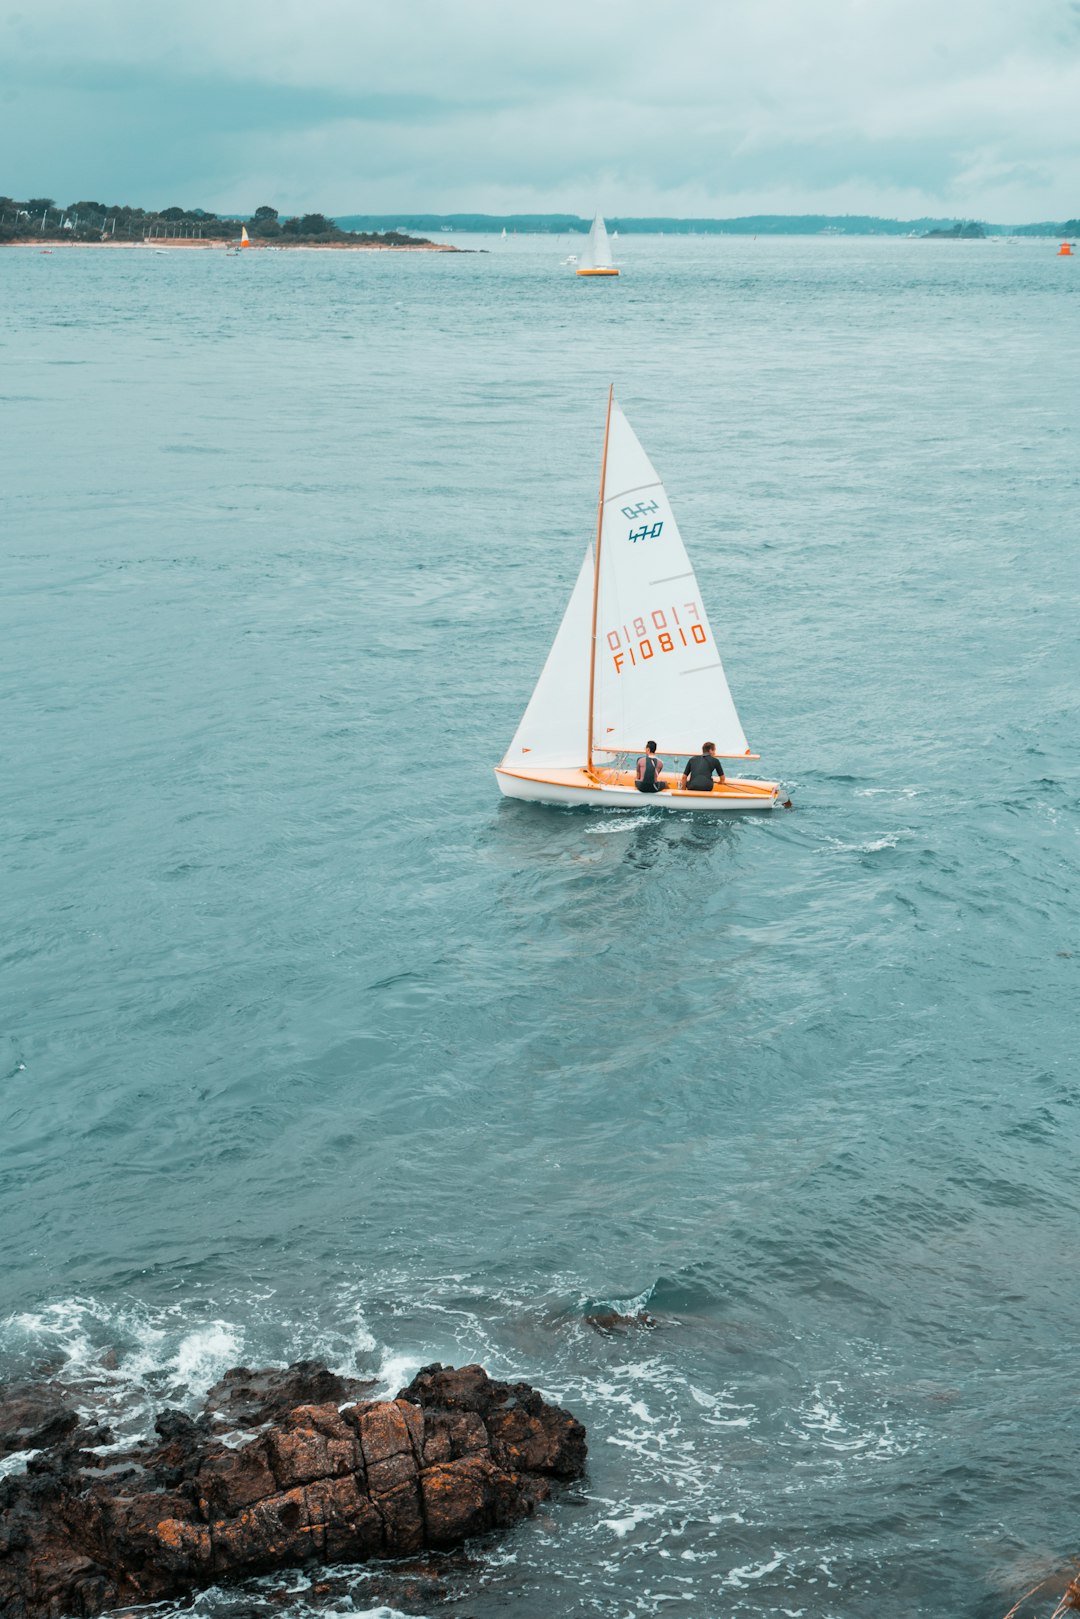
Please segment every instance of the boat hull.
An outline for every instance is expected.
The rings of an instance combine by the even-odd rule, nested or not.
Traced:
[[[627,809],[653,809],[669,811],[714,813],[727,811],[768,810],[775,808],[779,800],[779,784],[732,777],[722,783],[716,783],[711,792],[682,791],[677,785],[657,794],[640,794],[631,778],[622,773],[600,771],[591,776],[583,769],[537,770],[531,772],[500,766],[495,771],[500,790],[505,796],[547,805],[573,805],[602,810]]]
[[[576,275],[583,277],[616,277],[620,274],[617,268],[600,268],[598,269],[579,269],[575,271]]]

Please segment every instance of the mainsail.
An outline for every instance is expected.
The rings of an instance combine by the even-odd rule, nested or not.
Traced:
[[[579,258],[578,273],[614,269],[613,262],[605,222],[598,212],[594,219],[584,248]]]
[[[663,485],[618,404],[612,403],[602,513],[597,607],[593,746],[597,753],[640,750],[646,738],[656,738],[662,753],[696,753],[705,739],[714,741],[721,756],[747,756],[750,750],[737,714],[701,595]]]

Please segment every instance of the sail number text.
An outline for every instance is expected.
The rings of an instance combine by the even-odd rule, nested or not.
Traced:
[[[706,644],[707,638],[705,627],[700,621],[700,609],[695,601],[687,601],[678,608],[672,604],[667,610],[653,609],[648,618],[641,616],[634,618],[631,623],[606,632],[607,644],[612,657],[615,672],[621,674],[628,661],[632,667],[653,657],[677,651],[681,647]]]
[[[658,538],[664,526],[662,521],[658,521],[650,525],[643,525],[637,530],[631,529],[628,533],[628,540],[632,543],[650,538]]]

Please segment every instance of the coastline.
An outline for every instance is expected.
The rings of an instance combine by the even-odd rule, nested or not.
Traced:
[[[0,247],[26,247],[67,251],[79,249],[178,251],[227,251],[233,245],[223,240],[203,241],[178,240],[121,241],[86,242],[80,241],[63,241],[45,236],[0,242]],[[270,251],[295,252],[312,251],[319,252],[458,253],[469,250],[449,244],[425,242],[412,244],[327,242],[323,243],[275,243],[271,246],[261,245],[243,249],[244,253]]]

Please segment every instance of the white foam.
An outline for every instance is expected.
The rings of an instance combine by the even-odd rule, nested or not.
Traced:
[[[349,1610],[353,1615],[353,1619],[410,1619],[407,1615],[398,1610],[383,1606],[362,1610]]]
[[[224,1322],[217,1321],[186,1334],[171,1361],[177,1381],[193,1392],[203,1392],[221,1377],[225,1371],[240,1363],[244,1336],[240,1330]]]
[[[4,1458],[0,1459],[0,1480],[21,1475],[25,1473],[30,1460],[41,1453],[39,1449],[32,1449],[15,1452]]]
[[[889,1422],[883,1418],[870,1424],[853,1422],[846,1418],[837,1402],[843,1400],[843,1390],[838,1384],[834,1394],[825,1393],[818,1385],[813,1388],[807,1401],[793,1412],[797,1422],[796,1433],[800,1439],[811,1441],[825,1450],[843,1454],[860,1455],[873,1459],[906,1454],[918,1442],[915,1436],[903,1439],[894,1432]]]
[[[407,1614],[403,1614],[400,1608],[360,1608],[351,1610],[354,1619],[411,1619]]]
[[[336,1291],[336,1313],[344,1319],[344,1330],[335,1330],[316,1336],[306,1354],[324,1359],[331,1368],[346,1376],[355,1375],[357,1357],[375,1353],[378,1343],[368,1327],[359,1287],[355,1284],[347,1284]]]
[[[652,1296],[654,1289],[651,1285],[636,1296],[595,1301],[591,1307],[593,1314],[609,1310],[616,1314],[624,1316],[636,1316],[645,1310]]]
[[[723,1583],[739,1588],[760,1579],[779,1568],[783,1561],[783,1554],[778,1552],[774,1554],[772,1561],[756,1565],[746,1565],[731,1570]]]
[[[617,1518],[609,1518],[601,1520],[603,1526],[609,1529],[618,1538],[624,1538],[640,1525],[654,1520],[664,1509],[656,1505],[633,1506],[625,1516]]]
[[[913,835],[912,830],[907,828],[885,834],[880,837],[857,843],[847,843],[831,837],[826,840],[829,846],[837,852],[845,852],[864,854],[879,852],[897,847],[902,840]]]
[[[924,789],[913,787],[898,788],[894,787],[875,787],[854,789],[852,797],[896,796],[909,799],[921,796]]]
[[[10,1317],[0,1325],[0,1351],[62,1361],[58,1376],[71,1390],[75,1407],[85,1419],[103,1421],[132,1435],[165,1402],[195,1405],[214,1381],[242,1358],[244,1330],[225,1319],[216,1319],[194,1326],[178,1305],[156,1311],[141,1305],[107,1305],[91,1297],[73,1296]]]
[[[193,1408],[226,1370],[249,1359],[267,1367],[302,1358],[317,1358],[345,1376],[355,1376],[360,1358],[377,1353],[378,1346],[355,1296],[342,1297],[332,1326],[313,1332],[308,1321],[292,1326],[281,1322],[267,1306],[274,1292],[253,1293],[225,1300],[213,1311],[209,1297],[199,1297],[196,1308],[176,1304],[157,1308],[139,1304],[106,1304],[91,1297],[74,1295],[0,1321],[0,1353],[36,1360],[61,1361],[60,1378],[77,1392],[81,1414],[130,1429],[137,1407],[156,1411],[164,1401]]]
[[[372,1391],[383,1397],[395,1397],[399,1391],[410,1383],[422,1365],[429,1363],[426,1357],[421,1357],[414,1354],[387,1354],[379,1367],[377,1391]]]

